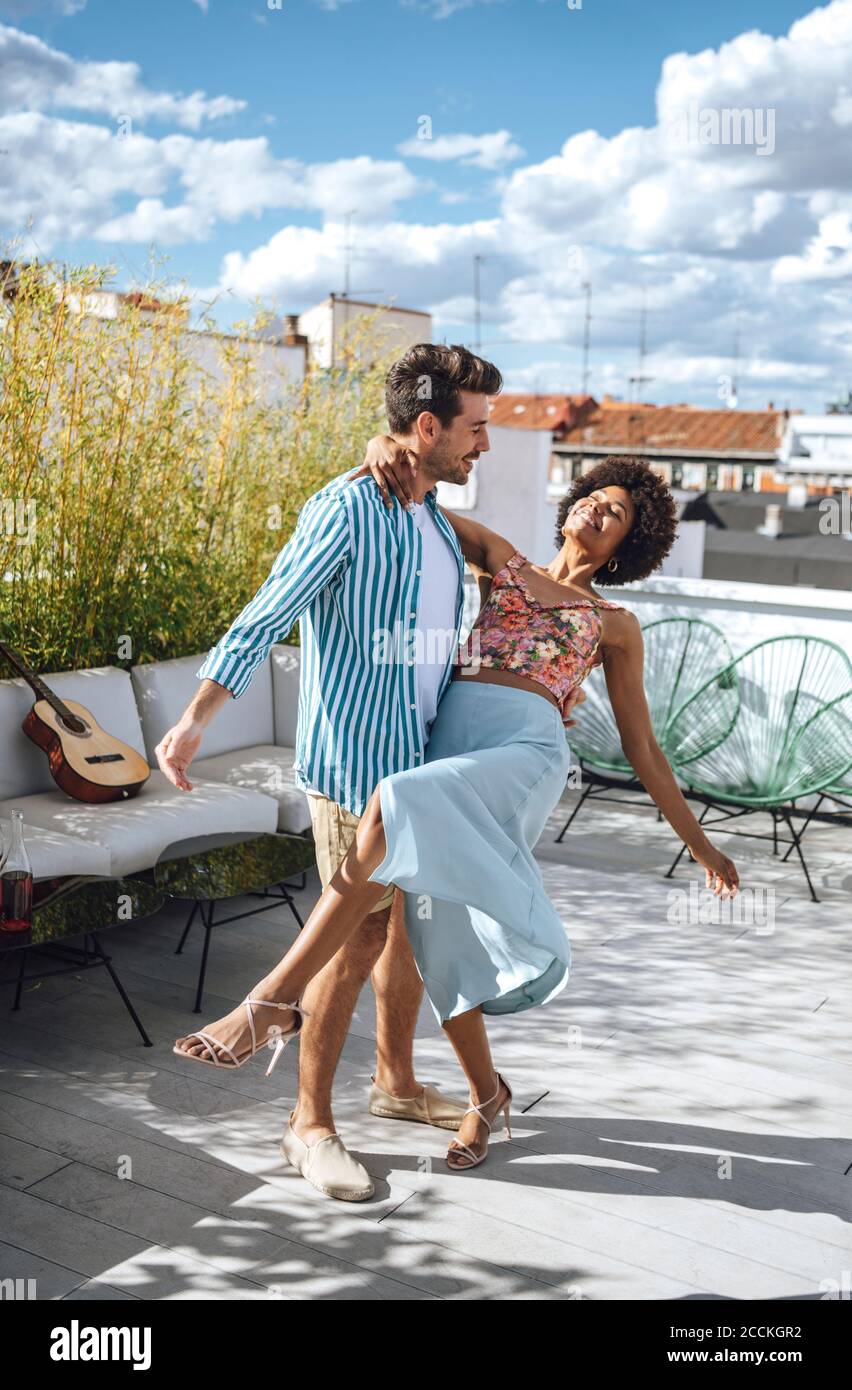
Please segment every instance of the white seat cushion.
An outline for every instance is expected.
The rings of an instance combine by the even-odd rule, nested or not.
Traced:
[[[73,699],[86,706],[106,732],[128,744],[144,757],[146,753],[142,729],[129,673],[113,666],[71,672],[47,673],[41,678],[62,699]],[[38,698],[22,678],[0,682],[0,745],[4,753],[0,761],[0,801],[58,789],[50,774],[47,757],[22,731],[21,724]]]
[[[208,654],[201,654],[134,666],[131,674],[149,762],[156,767],[155,748],[165,734],[180,718],[201,686],[196,673]],[[201,750],[205,758],[274,741],[271,662],[267,658],[254,672],[250,685],[239,698],[226,700],[204,732]]]
[[[224,831],[275,832],[279,813],[277,799],[258,791],[195,777],[193,767],[189,768],[193,791],[183,792],[174,787],[160,771],[156,769],[135,798],[96,806],[73,800],[58,790],[16,798],[13,802],[0,804],[0,815],[7,815],[13,805],[22,811],[25,823],[74,837],[88,845],[100,846],[108,855],[108,875],[118,877],[152,867],[164,849],[178,840]]]
[[[250,788],[275,798],[278,802],[278,829],[299,835],[311,826],[311,821],[306,793],[295,786],[293,767],[295,754],[293,749],[267,744],[199,760],[190,764],[189,777],[192,782],[193,776],[234,786]]]
[[[51,830],[47,830],[25,823],[23,831],[24,844],[32,869],[34,881],[59,877],[82,875],[110,876],[110,860],[108,852],[100,845]],[[4,834],[8,839],[9,827],[7,818],[8,810],[4,809],[2,813],[4,824]],[[25,809],[17,800],[14,804],[17,809]]]

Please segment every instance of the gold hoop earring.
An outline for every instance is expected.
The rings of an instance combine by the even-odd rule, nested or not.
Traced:
[[[613,556],[609,561],[607,565],[607,571],[614,572],[618,569],[618,563]]]

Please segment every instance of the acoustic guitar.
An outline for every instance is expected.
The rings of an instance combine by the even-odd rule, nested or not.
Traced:
[[[62,790],[75,799],[87,803],[104,803],[134,797],[152,773],[146,760],[131,747],[106,732],[86,707],[75,701],[63,701],[32,671],[12,648],[0,640],[0,653],[30,686],[38,697],[22,725],[23,732],[46,753],[52,778]]]

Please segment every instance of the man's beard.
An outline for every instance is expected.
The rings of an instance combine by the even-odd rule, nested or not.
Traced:
[[[443,481],[457,485],[465,485],[470,475],[463,465],[459,464],[450,467],[444,472]]]
[[[468,482],[471,472],[463,461],[456,456],[434,463],[433,468],[436,476],[442,481],[456,485],[464,486]]]

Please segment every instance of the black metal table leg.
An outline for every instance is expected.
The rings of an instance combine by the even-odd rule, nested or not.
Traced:
[[[93,948],[93,953],[98,957],[109,973],[112,980],[146,1047],[151,1047],[153,1045],[131,1001],[111,963],[111,958],[104,952],[99,939],[95,933],[91,933],[84,936],[84,941],[90,940]]]
[[[213,919],[215,908],[215,901],[210,901],[205,906],[204,902],[199,903],[202,918],[205,928],[205,935],[197,987],[195,1004],[193,1012],[200,1013],[202,1009],[203,992],[212,930],[214,924]]]
[[[178,946],[174,954],[182,954],[183,947],[199,906],[198,900],[193,905],[192,909],[188,917]]]
[[[304,928],[304,923],[298,910],[295,901],[286,884],[282,882],[278,885],[282,891],[283,896],[290,908],[296,920],[300,930]]]
[[[25,975],[25,968],[28,951],[28,947],[20,949],[20,961],[14,1002],[12,1007],[12,1011],[16,1011],[20,1009],[21,1005],[21,999]]]

